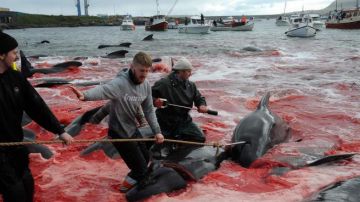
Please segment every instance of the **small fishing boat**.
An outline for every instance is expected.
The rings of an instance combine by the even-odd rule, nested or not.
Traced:
[[[289,30],[285,32],[286,35],[292,37],[312,37],[316,35],[316,28],[313,27],[313,23],[312,18],[308,15],[302,15],[302,16],[291,18]]]
[[[205,34],[209,33],[210,27],[210,25],[205,23],[205,21],[200,19],[202,18],[199,16],[192,16],[188,23],[188,18],[185,19],[185,24],[182,24],[178,26],[178,29],[179,33],[198,34]]]
[[[131,15],[127,15],[123,18],[121,26],[122,30],[135,30],[135,26],[132,19]]]

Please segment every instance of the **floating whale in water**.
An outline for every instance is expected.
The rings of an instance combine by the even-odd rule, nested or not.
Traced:
[[[39,59],[41,57],[48,57],[48,55],[40,54],[36,55],[28,56],[30,58]]]
[[[110,47],[130,47],[131,43],[127,42],[128,43],[122,43],[118,45],[99,45],[98,48],[99,49]]]
[[[268,108],[269,103],[270,93],[268,93],[264,96],[263,96],[255,111],[243,118],[236,127],[232,138],[232,142],[239,142],[244,141],[247,143],[236,145],[231,147],[231,158],[236,162],[245,167],[249,167],[252,163],[267,152],[271,148],[275,145],[287,141],[290,137],[290,128],[285,122]],[[315,166],[327,163],[350,158],[355,154],[352,153],[343,154],[327,155],[329,156],[308,154],[298,157],[288,157],[282,158],[281,163],[289,167],[274,168],[273,172],[276,174],[281,174],[292,169],[296,169],[307,166]],[[262,162],[258,162],[251,167],[257,167],[261,166]]]
[[[41,78],[39,79],[33,79],[34,83],[33,86],[41,88],[42,87],[49,87],[61,85],[69,84],[77,86],[87,86],[98,85],[106,83],[111,80],[108,79],[104,80],[86,81],[75,81],[59,78]]]
[[[147,36],[142,40],[145,41],[152,41],[153,39],[153,34],[151,34]]]
[[[27,59],[23,51],[20,51],[21,63],[21,71],[23,75],[27,78],[32,76],[35,73],[39,73],[48,74],[61,72],[69,68],[74,67],[78,67],[82,65],[82,63],[77,61],[69,61],[57,64],[50,68],[44,68],[38,69],[34,68],[31,64]]]
[[[236,142],[245,141],[246,144],[237,145],[233,146],[231,150],[232,154],[232,159],[236,162],[245,167],[249,167],[251,163],[263,155],[271,148],[275,145],[287,141],[290,137],[290,128],[282,119],[268,109],[270,93],[268,93],[264,96],[263,96],[256,110],[242,119],[236,127],[232,138],[232,142]]]
[[[107,56],[101,56],[104,58],[116,59],[117,58],[123,58],[126,56],[124,55],[128,53],[128,51],[126,50],[121,50],[113,52],[112,52],[106,55]]]
[[[360,198],[360,176],[355,178],[344,181],[338,182],[332,185],[327,187],[318,193],[311,197],[311,199],[305,201],[313,202],[312,201],[324,201],[345,202],[358,202]]]
[[[251,46],[246,46],[248,47],[245,47],[241,50],[252,52],[259,52],[263,51],[259,48]]]

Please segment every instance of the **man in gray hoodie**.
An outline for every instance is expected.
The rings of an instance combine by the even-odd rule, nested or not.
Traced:
[[[72,86],[74,92],[80,100],[86,101],[93,100],[110,100],[109,129],[108,135],[112,138],[137,138],[141,137],[137,127],[136,117],[138,110],[142,107],[146,119],[155,135],[156,142],[161,144],[164,140],[155,113],[152,100],[151,88],[149,83],[146,79],[152,65],[151,57],[141,51],[135,55],[130,68],[128,71],[122,71],[111,81],[103,85],[98,86],[83,93]],[[130,172],[126,177],[119,191],[125,192],[132,188],[137,182],[141,181],[145,177],[149,160],[149,153],[144,142],[126,142],[122,143],[113,143],[130,170]]]

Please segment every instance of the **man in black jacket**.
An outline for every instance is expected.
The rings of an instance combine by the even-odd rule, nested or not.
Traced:
[[[168,103],[179,105],[191,108],[195,105],[200,113],[205,113],[208,111],[205,99],[198,90],[194,82],[188,80],[192,71],[192,65],[186,58],[182,58],[174,65],[172,73],[156,82],[152,88],[152,94],[154,101],[154,106],[157,107],[156,113],[161,130],[166,138],[178,139],[192,141],[205,142],[205,137],[201,129],[196,124],[192,122],[192,118],[189,114],[190,109],[171,106],[164,107],[164,103],[163,99],[166,99]]]
[[[16,49],[18,45],[17,41],[9,35],[4,33],[0,33],[0,123],[0,142],[21,142],[23,139],[23,135],[21,123],[22,117],[24,111],[35,121],[41,126],[55,134],[59,134],[61,139],[67,144],[72,144],[73,138],[68,134],[64,130],[57,119],[37,92],[21,73],[11,68],[12,65],[18,58]],[[30,170],[28,166],[29,164],[28,152],[26,146],[9,146],[5,147],[0,147],[0,192],[3,196],[4,202],[22,202],[24,201],[29,202],[33,200],[34,188],[34,181]]]

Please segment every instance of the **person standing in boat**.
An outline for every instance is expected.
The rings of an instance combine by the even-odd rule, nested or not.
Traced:
[[[108,135],[112,139],[142,138],[137,128],[136,117],[140,108],[142,108],[146,119],[152,130],[155,135],[156,143],[161,143],[165,140],[162,134],[155,114],[155,110],[153,106],[151,92],[151,87],[146,78],[151,69],[152,63],[151,57],[145,53],[139,52],[134,57],[129,71],[121,71],[115,79],[103,85],[98,86],[83,93],[75,88],[71,87],[79,99],[84,101],[97,100],[110,100],[109,128]],[[120,188],[120,192],[126,192],[146,177],[149,158],[149,152],[144,142],[114,142],[113,144],[130,170],[128,174],[125,178]]]
[[[166,77],[161,79],[154,84],[152,88],[152,93],[154,101],[154,106],[157,107],[156,114],[163,134],[166,138],[183,140],[201,142],[205,142],[206,139],[204,134],[200,128],[193,122],[191,116],[189,115],[190,109],[171,106],[166,106],[165,100],[170,103],[191,108],[195,105],[200,113],[207,113],[208,111],[205,99],[198,90],[194,82],[189,81],[193,68],[189,60],[182,58],[177,61],[173,67],[173,72]]]
[[[245,15],[242,16],[240,21],[242,25],[245,25],[247,21],[247,19]]]
[[[61,139],[67,144],[72,144],[73,138],[68,134],[64,130],[57,119],[53,114],[42,98],[21,73],[11,68],[13,63],[18,59],[17,52],[18,42],[12,37],[5,33],[0,33],[0,124],[0,142],[4,143],[9,142],[22,142],[24,137],[21,123],[24,110],[36,123],[55,134],[59,134]],[[4,202],[29,202],[33,201],[34,189],[34,181],[29,166],[29,152],[25,146],[20,145],[18,146],[10,146],[0,147],[0,193],[2,194]]]
[[[201,16],[200,21],[203,26],[204,23],[204,16],[201,12]]]

